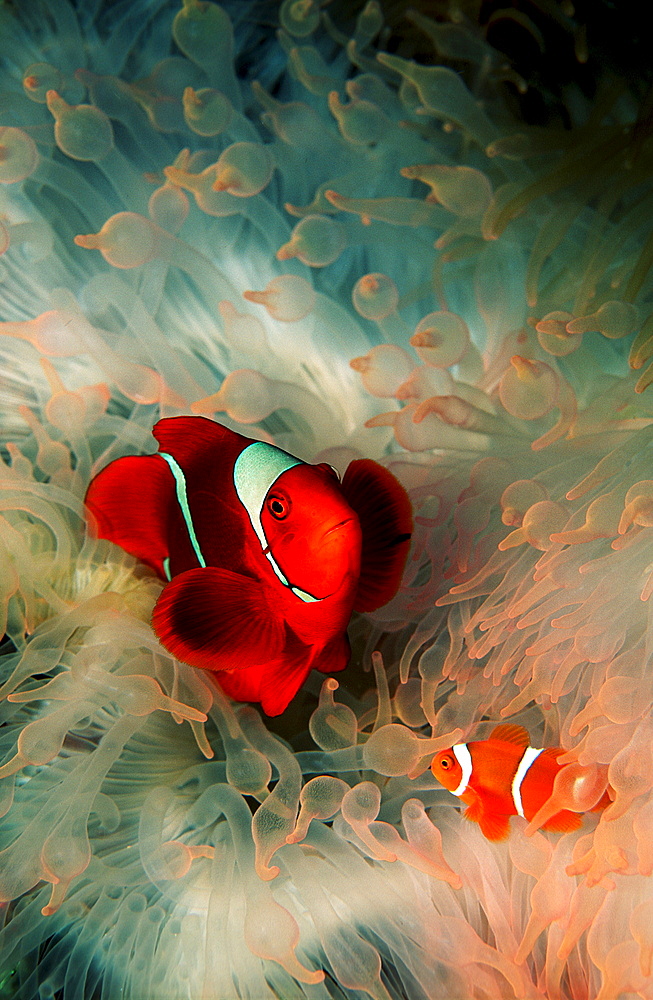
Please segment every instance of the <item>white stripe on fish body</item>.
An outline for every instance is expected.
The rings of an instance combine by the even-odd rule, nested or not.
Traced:
[[[200,565],[203,569],[207,565],[202,554],[195,531],[188,501],[185,476],[179,464],[169,453],[159,452],[160,457],[167,463],[173,475],[175,481],[176,497],[184,519],[193,549]],[[164,569],[169,580],[169,556],[164,562]]]
[[[461,780],[458,787],[451,793],[459,797],[463,795],[467,788],[472,775],[473,765],[471,754],[466,744],[457,744],[452,747],[452,751],[461,768],[462,774]]]
[[[526,775],[534,762],[542,752],[544,748],[534,748],[529,746],[525,750],[523,755],[519,763],[513,779],[511,789],[513,801],[518,815],[523,818],[525,818],[521,796],[521,786]]]

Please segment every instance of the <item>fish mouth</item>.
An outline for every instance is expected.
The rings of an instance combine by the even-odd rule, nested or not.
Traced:
[[[331,527],[325,532],[323,537],[325,538],[334,532],[337,531],[349,523],[353,522],[353,517],[348,517],[339,522]]]

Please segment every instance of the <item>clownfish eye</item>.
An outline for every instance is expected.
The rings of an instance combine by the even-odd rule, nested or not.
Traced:
[[[439,762],[440,766],[443,770],[449,770],[453,765],[453,759],[448,755],[441,757]]]
[[[290,507],[289,501],[277,495],[272,495],[267,499],[266,504],[268,510],[273,517],[278,520],[282,520],[288,515]]]

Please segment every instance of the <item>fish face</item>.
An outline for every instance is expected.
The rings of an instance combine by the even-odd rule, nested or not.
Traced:
[[[260,520],[271,555],[291,584],[318,599],[323,599],[336,593],[348,578],[357,579],[360,568],[361,532],[358,517],[342,495],[336,476],[328,466],[313,466],[301,464],[283,473],[272,485],[264,499]]]
[[[462,777],[462,769],[453,752],[453,748],[450,748],[435,755],[431,763],[431,769],[434,776],[442,785],[450,791],[457,789],[460,784]]]

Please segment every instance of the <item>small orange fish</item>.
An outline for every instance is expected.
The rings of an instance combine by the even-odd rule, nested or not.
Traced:
[[[508,837],[510,816],[519,815],[530,821],[552,793],[554,781],[561,766],[557,759],[566,752],[561,748],[531,748],[529,735],[523,727],[511,724],[503,724],[495,727],[488,740],[456,745],[435,755],[431,763],[431,770],[440,783],[467,804],[466,818],[478,823],[485,837],[494,842]],[[543,829],[559,832],[571,831],[579,827],[582,821],[581,814],[564,808],[543,824]],[[600,811],[611,803],[607,790],[591,811]]]

